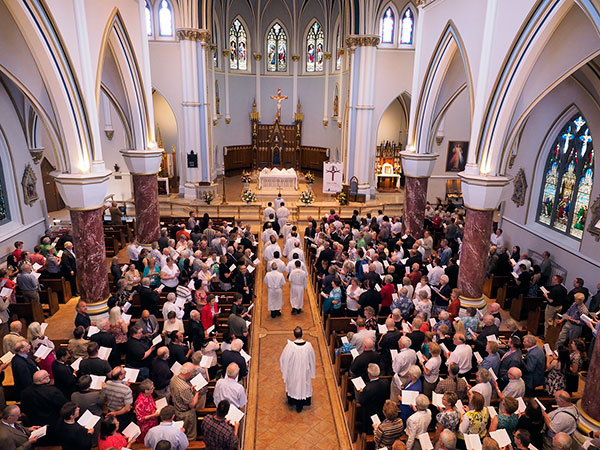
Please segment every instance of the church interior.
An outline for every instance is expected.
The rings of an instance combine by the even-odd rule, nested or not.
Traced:
[[[374,323],[377,352],[393,310],[382,302],[389,267],[395,266],[393,301],[398,299],[416,253],[421,276],[454,265],[461,319],[479,310],[483,333],[485,318],[496,310],[500,355],[512,353],[510,342],[516,332],[536,337],[536,348],[544,350],[546,382],[567,336],[569,350],[580,339],[588,357],[568,392],[576,424],[561,434],[552,424],[557,411],[567,407],[541,383],[521,394],[525,402],[535,398],[548,418],[535,449],[600,448],[600,406],[594,400],[600,392],[600,348],[595,352],[600,294],[600,183],[595,183],[594,133],[600,128],[600,2],[585,0],[0,0],[0,337],[13,332],[13,322],[22,322],[21,335],[29,340],[31,322],[46,324],[53,352],[70,347],[76,315],[84,302],[94,327],[108,317],[121,290],[113,268],[139,267],[130,299],[132,324],[143,316],[137,289],[153,249],[157,260],[179,245],[182,229],[190,244],[170,254],[180,268],[179,287],[218,295],[223,313],[213,318],[218,344],[231,333],[227,314],[235,315],[235,283],[199,280],[203,262],[239,275],[240,265],[251,268],[253,294],[243,298],[244,309],[256,305],[244,339],[249,374],[241,380],[248,399],[231,448],[270,449],[483,448],[522,448],[513,424],[510,445],[500,439],[492,419],[476,445],[464,438],[475,434],[454,429],[458,444],[442,441],[432,403],[433,421],[415,436],[404,416],[404,432],[385,446],[359,391],[352,383],[357,355],[343,352],[348,332],[359,333],[346,291],[352,282],[345,263],[362,284],[376,259],[379,284],[364,289],[381,297]],[[293,288],[285,277],[283,315],[274,319],[269,276],[273,257],[264,257],[271,240],[264,232],[276,226],[278,249],[287,249],[290,232],[302,244],[306,278],[302,315],[288,302]],[[312,381],[312,404],[299,414],[286,404],[286,385],[281,379],[279,355],[298,325],[316,352],[316,375]],[[213,395],[219,381],[209,369],[208,400],[204,408],[194,407],[194,434],[185,426],[190,448],[213,448],[202,427],[220,413]],[[4,377],[0,406],[19,405],[27,423],[19,381],[9,362],[0,366]],[[331,286],[324,283],[333,265],[343,280],[344,315],[328,304]],[[434,305],[421,331],[436,343],[439,291],[426,285]],[[58,257],[59,272],[52,272],[45,259],[58,253],[73,261],[71,268]],[[552,300],[555,286],[566,290],[562,316]],[[480,382],[474,355],[466,378],[470,387]],[[49,433],[36,448],[61,448]],[[576,318],[571,315],[577,293],[586,294]],[[507,406],[493,388],[492,403],[499,412]],[[380,377],[393,385],[397,370],[383,371]],[[187,342],[190,310],[181,306]],[[35,281],[18,280],[34,264]],[[512,265],[505,274],[496,269],[503,257]],[[526,383],[533,369],[518,361]],[[196,257],[201,268],[181,277]],[[122,447],[156,448],[138,440]],[[115,366],[131,367],[125,351]],[[139,377],[130,384],[137,396],[143,381]],[[229,245],[239,258],[230,270]],[[160,237],[176,239],[174,246],[158,244]],[[294,271],[288,249],[283,264]],[[447,377],[447,352],[439,377]],[[477,350],[477,334],[465,338]],[[402,414],[407,404],[392,396]],[[375,414],[389,422],[381,404]],[[161,309],[167,298],[159,289]],[[563,433],[572,440],[558,444]],[[206,239],[209,250],[198,247]]]

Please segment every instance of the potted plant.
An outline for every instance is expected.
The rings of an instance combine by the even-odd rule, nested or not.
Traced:
[[[307,190],[308,191],[303,191],[301,192],[299,200],[306,206],[313,203],[315,200],[314,194],[311,191]]]
[[[339,192],[339,193],[335,195],[335,198],[338,202],[340,206],[343,206],[348,204],[348,196],[343,192]]]
[[[242,175],[241,176],[241,180],[244,184],[244,189],[247,190],[248,190],[249,183],[252,181],[251,172],[247,171],[243,171]]]
[[[244,201],[249,205],[257,199],[256,194],[251,191],[252,190],[247,189],[242,193],[241,197],[242,201]]]
[[[202,197],[206,204],[209,205],[211,204],[215,197],[213,192],[209,191],[207,191],[203,193]]]

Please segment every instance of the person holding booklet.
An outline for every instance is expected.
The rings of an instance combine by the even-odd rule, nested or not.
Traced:
[[[130,447],[135,442],[135,438],[129,440],[122,434],[117,431],[120,425],[118,420],[113,416],[107,416],[100,422],[100,433],[98,441],[98,450],[107,450],[111,448],[118,448],[118,449]]]
[[[576,293],[574,296],[574,302],[567,311],[561,318],[556,321],[560,324],[564,323],[555,346],[559,347],[565,345],[569,342],[573,341],[581,336],[584,321],[590,321],[589,312],[584,304],[585,300],[585,295],[582,293]]]
[[[57,426],[57,434],[59,442],[63,450],[90,450],[94,445],[93,440],[94,428],[87,429],[75,421],[79,418],[80,412],[80,407],[74,402],[71,401],[64,404],[60,411],[60,421]]]
[[[160,411],[160,424],[150,429],[145,436],[144,441],[144,445],[152,450],[156,450],[159,443],[165,441],[169,442],[171,446],[171,450],[184,450],[188,448],[189,443],[185,434],[181,429],[174,425],[175,413],[175,408],[171,406],[164,406]]]
[[[137,443],[143,443],[147,433],[150,429],[158,425],[158,418],[160,414],[160,410],[157,405],[153,397],[154,388],[154,384],[151,379],[146,379],[141,382],[139,387],[140,393],[135,402],[134,411],[136,416],[137,424],[140,429],[140,434],[137,438]]]

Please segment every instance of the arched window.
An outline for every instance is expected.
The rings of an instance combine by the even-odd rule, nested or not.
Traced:
[[[414,20],[414,17],[411,9],[407,8],[404,13],[402,17],[401,23],[400,38],[400,44],[411,45],[413,42]]]
[[[342,45],[341,38],[340,27],[338,24],[336,35],[336,70],[340,70],[342,65]]]
[[[152,24],[152,14],[151,9],[147,1],[145,3],[145,21],[147,33],[147,36],[152,36],[153,32],[152,31],[153,27]]]
[[[173,14],[171,6],[168,0],[161,0],[159,7],[158,15],[159,21],[159,35],[163,37],[169,37],[173,36]]]
[[[287,39],[286,34],[282,26],[276,22],[271,28],[267,36],[267,71],[272,72],[285,72],[287,69]]]
[[[231,25],[229,35],[230,39],[230,68],[233,69],[246,70],[247,66],[247,34],[244,27],[239,19],[235,19]]]
[[[594,161],[594,153],[592,145],[592,138],[586,121],[581,114],[576,114],[562,129],[555,140],[546,163],[537,220],[541,223],[578,239],[582,237],[588,210],[593,181]]]
[[[324,49],[324,33],[319,22],[315,21],[311,26],[307,34],[306,43],[306,71],[308,72],[323,71]]]
[[[395,18],[394,13],[391,7],[388,7],[384,12],[383,16],[381,20],[381,43],[386,44],[391,44],[393,43],[395,27]]]
[[[4,182],[4,178],[2,166],[0,161],[0,224],[4,224],[10,220],[10,215],[7,200],[5,183]]]

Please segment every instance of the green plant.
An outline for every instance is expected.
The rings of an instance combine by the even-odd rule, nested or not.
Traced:
[[[338,202],[340,206],[343,206],[348,204],[348,198],[347,194],[343,192],[339,192],[339,193],[335,195],[335,198]]]
[[[314,194],[312,192],[306,191],[302,191],[299,198],[300,202],[301,202],[306,205],[312,204],[315,200]]]
[[[242,201],[249,203],[251,202],[255,202],[257,199],[256,194],[252,192],[252,191],[248,189],[243,192],[241,196]]]
[[[304,178],[307,184],[313,184],[315,181],[315,177],[313,173],[309,172],[307,172],[306,174],[305,172]]]
[[[215,197],[213,192],[207,191],[203,193],[202,197],[204,201],[208,204],[209,204],[213,201]]]

